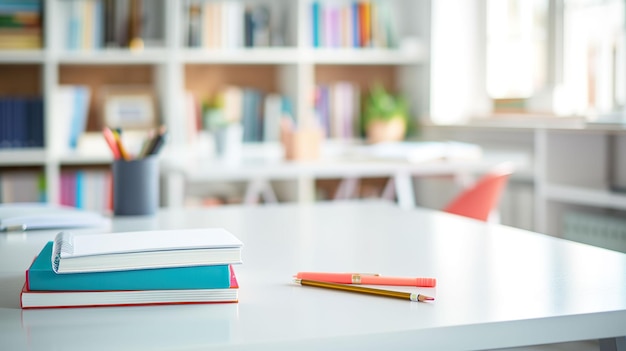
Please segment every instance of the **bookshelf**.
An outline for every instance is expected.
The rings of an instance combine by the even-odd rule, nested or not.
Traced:
[[[103,0],[35,0],[44,15],[40,47],[28,49],[9,48],[0,50],[0,96],[40,96],[43,102],[43,147],[0,148],[0,175],[23,167],[43,175],[46,200],[58,204],[62,197],[61,177],[65,173],[82,170],[107,172],[112,160],[107,151],[92,149],[66,150],[59,139],[59,88],[64,85],[80,85],[90,87],[91,97],[86,123],[86,132],[95,135],[103,125],[101,91],[109,85],[128,86],[139,85],[153,88],[158,106],[159,120],[170,132],[165,154],[175,156],[193,150],[191,130],[185,113],[187,98],[192,95],[198,105],[228,85],[255,89],[264,94],[279,94],[291,100],[293,116],[299,122],[313,116],[313,95],[318,84],[331,84],[341,81],[351,82],[362,92],[378,80],[390,90],[410,96],[416,102],[412,111],[415,118],[425,111],[428,91],[428,48],[429,2],[404,0],[347,2],[343,1],[281,0],[277,1],[251,0],[220,1],[214,0],[145,1]],[[132,17],[133,10],[142,13],[142,48],[138,49],[128,39],[139,24],[131,20],[130,28],[121,18]],[[365,10],[372,26],[365,28],[355,25],[352,15]],[[371,42],[355,42],[355,34],[364,31]],[[202,15],[199,28],[193,16]],[[368,7],[356,9],[355,4]],[[201,40],[192,42],[190,36]],[[241,33],[237,39],[233,33]]]

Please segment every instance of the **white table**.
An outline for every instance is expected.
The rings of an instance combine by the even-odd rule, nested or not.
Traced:
[[[30,310],[19,310],[19,292],[24,280],[24,271],[45,242],[53,237],[54,231],[0,235],[0,350],[7,350],[325,350],[448,350],[487,349],[578,340],[603,339],[602,345],[619,345],[623,351],[626,329],[626,255],[530,232],[420,209],[405,210],[386,202],[333,202],[310,205],[291,204],[163,211],[153,218],[118,218],[113,221],[112,227],[86,230],[92,232],[187,228],[214,226],[227,228],[244,242],[243,263],[235,268],[241,286],[239,304]],[[376,272],[388,275],[433,276],[438,279],[438,287],[430,289],[405,288],[436,297],[433,303],[420,303],[293,285],[290,278],[296,271],[329,271]]]
[[[389,177],[389,181],[381,193],[380,198],[391,200],[397,199],[397,203],[404,208],[416,207],[412,178],[430,176],[452,176],[462,185],[468,184],[476,173],[484,173],[500,161],[479,159],[465,160],[434,160],[423,162],[413,162],[393,160],[353,159],[338,158],[313,161],[287,161],[280,159],[255,158],[243,159],[235,163],[222,162],[214,159],[193,158],[186,160],[176,160],[170,159],[162,163],[165,187],[164,196],[169,207],[182,207],[186,184],[242,181],[247,183],[243,200],[244,204],[256,204],[261,197],[266,203],[277,203],[277,197],[270,183],[273,180],[294,180],[298,182],[298,199],[311,202],[314,197],[314,179],[342,179],[337,191],[334,195],[334,199],[343,200],[353,198],[358,187],[359,179],[366,178]]]

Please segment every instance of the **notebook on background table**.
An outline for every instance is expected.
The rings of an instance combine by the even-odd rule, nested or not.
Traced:
[[[0,204],[0,231],[18,231],[48,229],[78,228],[83,227],[95,227],[104,226],[110,224],[110,219],[96,212],[79,209],[74,207],[44,203],[8,203],[6,204]]]

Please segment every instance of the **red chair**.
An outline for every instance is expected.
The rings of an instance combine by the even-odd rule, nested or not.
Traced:
[[[443,210],[445,212],[459,215],[487,222],[493,210],[497,207],[501,194],[504,190],[509,177],[513,173],[513,168],[507,163],[496,167],[482,177],[471,186],[466,189],[450,202]]]

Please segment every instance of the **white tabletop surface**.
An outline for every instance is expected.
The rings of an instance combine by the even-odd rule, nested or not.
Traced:
[[[24,281],[24,271],[46,241],[50,240],[56,232],[7,233],[0,234],[0,350],[203,350],[218,349],[241,350],[399,350],[404,349],[445,350],[486,349],[577,340],[626,336],[626,254],[566,241],[543,235],[420,209],[404,210],[392,204],[380,202],[335,202],[312,205],[272,205],[256,207],[230,207],[163,211],[153,218],[117,218],[110,227],[85,230],[91,232],[213,227],[224,227],[244,241],[243,264],[236,267],[240,288],[240,302],[236,304],[23,310],[19,309],[19,293]],[[290,277],[298,271],[376,272],[387,275],[437,277],[437,288],[403,288],[436,297],[434,302],[420,303],[293,285]]]
[[[239,181],[257,178],[263,178],[275,180],[288,180],[297,177],[306,176],[321,179],[328,178],[367,177],[386,177],[401,173],[423,176],[467,172],[482,172],[503,161],[499,159],[439,159],[420,162],[409,162],[405,160],[395,159],[386,160],[382,159],[359,159],[333,158],[310,161],[288,161],[281,159],[253,158],[244,158],[237,162],[231,163],[213,159],[194,158],[176,162],[164,161],[161,169],[166,172],[172,172],[179,171],[184,173],[186,179],[191,182],[217,180]]]
[[[267,202],[278,202],[270,181],[298,181],[300,189],[296,197],[297,201],[312,201],[314,197],[316,179],[339,179],[343,181],[334,195],[335,199],[354,198],[357,187],[354,180],[366,178],[389,177],[392,181],[386,185],[392,185],[389,193],[384,189],[381,198],[397,198],[397,202],[401,207],[408,208],[416,207],[412,177],[441,176],[454,176],[461,186],[467,186],[476,175],[484,173],[505,162],[509,163],[516,169],[516,173],[524,174],[523,169],[527,167],[527,160],[518,157],[500,156],[481,157],[476,155],[468,157],[424,159],[418,162],[413,162],[400,158],[346,157],[325,157],[318,160],[288,161],[281,158],[253,157],[244,157],[234,162],[192,155],[187,157],[165,157],[160,166],[166,180],[164,190],[166,205],[170,207],[182,207],[186,194],[185,187],[191,184],[206,184],[210,182],[248,182],[243,202],[247,204],[257,204],[261,197]]]

